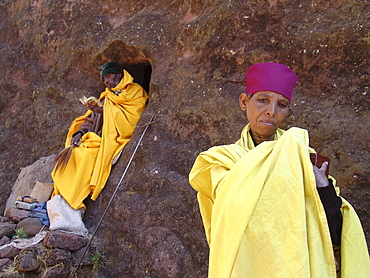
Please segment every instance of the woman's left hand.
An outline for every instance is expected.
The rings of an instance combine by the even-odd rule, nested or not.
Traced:
[[[328,162],[324,162],[321,167],[321,168],[316,167],[318,166],[313,165],[313,167],[316,183],[316,187],[319,188],[326,187],[329,185],[329,181],[325,173],[328,165]]]

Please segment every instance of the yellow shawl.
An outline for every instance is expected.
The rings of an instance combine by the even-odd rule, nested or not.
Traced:
[[[275,141],[263,142],[255,148],[249,133],[249,124],[243,130],[241,140],[231,145],[214,147],[200,154],[196,160],[189,176],[190,183],[198,193],[198,200],[208,242],[210,247],[209,268],[209,278],[244,277],[336,277],[334,258],[330,235],[324,210],[317,192],[312,166],[308,153],[314,151],[309,148],[308,132],[302,129],[292,128],[285,132],[279,129],[276,134]],[[348,203],[343,199],[343,224],[341,248],[342,260],[341,277],[370,277],[369,260],[365,239],[358,217]]]
[[[53,195],[62,195],[67,202],[75,209],[84,208],[83,200],[90,194],[92,200],[96,200],[101,191],[104,187],[110,173],[113,158],[117,156],[123,148],[129,141],[135,128],[137,122],[145,108],[147,99],[147,95],[145,91],[140,85],[133,83],[133,79],[129,73],[124,70],[124,75],[120,82],[112,91],[122,90],[118,95],[117,95],[107,88],[101,94],[99,99],[104,101],[102,138],[93,132],[89,132],[83,135],[80,146],[73,149],[72,154],[64,172],[53,170],[52,175],[54,182],[54,191]],[[64,147],[70,146],[72,135],[77,131],[79,127],[92,112],[89,110],[86,114],[74,120],[69,130]]]

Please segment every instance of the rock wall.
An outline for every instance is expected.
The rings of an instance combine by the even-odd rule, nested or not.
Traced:
[[[133,58],[150,58],[153,68],[150,101],[141,121],[144,125],[153,113],[156,121],[150,128],[116,197],[97,234],[106,257],[106,268],[101,269],[100,277],[206,277],[208,250],[196,201],[196,194],[187,183],[187,175],[197,154],[213,145],[235,142],[246,121],[238,106],[238,95],[244,91],[244,77],[246,69],[254,63],[273,61],[284,63],[297,71],[299,82],[293,102],[293,115],[284,126],[297,126],[309,129],[312,147],[332,160],[331,171],[341,188],[343,196],[351,202],[359,214],[370,242],[370,215],[368,209],[370,201],[369,168],[370,164],[369,117],[369,78],[368,55],[370,48],[368,2],[359,0],[311,1],[260,0],[158,1],[104,0],[90,1],[2,0],[0,4],[0,59],[2,66],[0,70],[1,97],[0,102],[0,208],[4,209],[7,198],[21,169],[42,157],[51,155],[61,150],[69,124],[73,118],[83,113],[84,109],[77,101],[83,95],[98,95],[103,89],[96,68],[105,60],[116,59],[127,63]],[[88,227],[93,230],[112,194],[142,128],[139,128],[114,169],[105,189],[96,202],[89,202],[85,220]],[[115,53],[120,48],[124,53]]]

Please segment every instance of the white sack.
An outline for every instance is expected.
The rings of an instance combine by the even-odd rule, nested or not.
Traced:
[[[58,230],[69,232],[79,235],[86,236],[88,232],[82,220],[83,212],[84,212],[82,208],[78,210],[74,210],[65,200],[61,195],[55,195],[52,199],[47,202],[47,210],[50,222],[50,226],[49,229],[53,231]]]

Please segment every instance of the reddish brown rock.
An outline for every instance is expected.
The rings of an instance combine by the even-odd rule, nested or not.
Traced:
[[[150,256],[152,265],[155,271],[163,277],[182,277],[182,274],[187,266],[187,262],[191,262],[191,257],[189,253],[186,248],[176,235],[170,230],[166,228],[160,227],[152,227],[142,232],[142,239],[145,245],[145,249],[149,251]]]
[[[0,237],[7,236],[12,236],[16,227],[16,224],[6,222],[4,223],[0,223]]]
[[[17,225],[17,229],[22,228],[24,229],[28,236],[33,236],[37,234],[41,231],[44,226],[41,221],[37,218],[32,218],[28,217],[20,221]]]
[[[86,251],[87,247],[84,247],[80,249],[73,252],[72,253],[73,257],[72,261],[74,266],[76,266],[79,261],[80,263],[81,266],[86,265],[91,265],[91,255],[93,252],[93,248],[88,248],[90,249]],[[82,257],[83,255],[83,259]]]
[[[79,236],[73,234],[56,231],[57,232],[48,232],[45,237],[43,241],[44,245],[45,246],[49,248],[57,248],[69,250],[74,251],[86,246],[87,242],[88,242],[88,238],[86,238]]]
[[[65,278],[69,277],[70,271],[67,269],[63,267],[53,267],[55,268],[47,269],[43,275],[43,277],[48,278]],[[86,277],[88,277],[87,275]]]
[[[84,95],[98,95],[103,89],[96,67],[106,60],[127,60],[140,51],[154,63],[149,105],[139,126],[147,123],[151,114],[155,114],[155,123],[150,127],[122,184],[96,236],[107,256],[105,268],[101,268],[102,277],[161,277],[169,273],[168,264],[181,270],[182,277],[207,277],[208,248],[194,190],[188,185],[188,175],[196,155],[213,145],[228,144],[236,141],[246,121],[238,106],[238,95],[244,91],[245,70],[254,63],[273,61],[285,63],[297,72],[299,81],[292,104],[293,115],[283,127],[298,126],[309,130],[311,146],[331,160],[331,174],[336,178],[342,194],[356,209],[361,219],[369,243],[370,241],[370,217],[368,211],[370,203],[370,149],[368,112],[370,108],[368,58],[370,48],[368,32],[369,24],[368,3],[364,1],[268,1],[264,0],[246,1],[239,0],[223,1],[125,1],[125,8],[120,7],[114,0],[92,1],[49,1],[48,5],[27,1],[3,1],[0,11],[2,26],[0,30],[1,55],[0,148],[0,208],[4,208],[6,201],[18,176],[27,174],[20,170],[36,161],[51,170],[53,163],[39,157],[49,157],[62,149],[71,119],[84,113],[87,109],[78,103],[78,98]],[[94,229],[110,199],[143,129],[139,127],[113,170],[109,181],[96,202],[87,201],[88,208],[84,220],[89,229]],[[169,232],[176,245],[187,249],[184,253],[171,253],[172,264],[156,262],[154,254],[168,243],[160,239],[162,228]],[[153,238],[158,238],[156,251],[148,246],[144,232],[152,228]],[[36,181],[37,171],[30,174],[30,186]],[[192,259],[185,259],[188,251]]]
[[[26,249],[21,251],[15,259],[15,265],[17,270],[21,272],[28,272],[37,270],[39,266],[39,261],[38,263],[37,255],[33,250],[29,249]]]
[[[0,216],[0,223],[8,222],[12,221],[9,219],[9,217]]]
[[[3,258],[1,259],[0,260],[0,269],[2,269],[2,268],[10,266],[12,262],[12,260],[8,258]]]
[[[9,217],[13,222],[17,223],[24,219],[28,217],[30,211],[21,209],[14,208],[10,208],[9,211]]]
[[[0,240],[0,246],[2,246],[10,242],[10,238],[6,236],[3,236]]]
[[[71,264],[72,260],[72,256],[70,251],[62,249],[56,248],[54,248],[49,252],[45,262],[48,267],[49,267],[62,263],[66,266],[72,265]]]
[[[8,246],[6,247],[1,249],[0,252],[0,258],[7,258],[12,259],[16,256],[17,256],[20,251],[20,250],[12,246]]]

